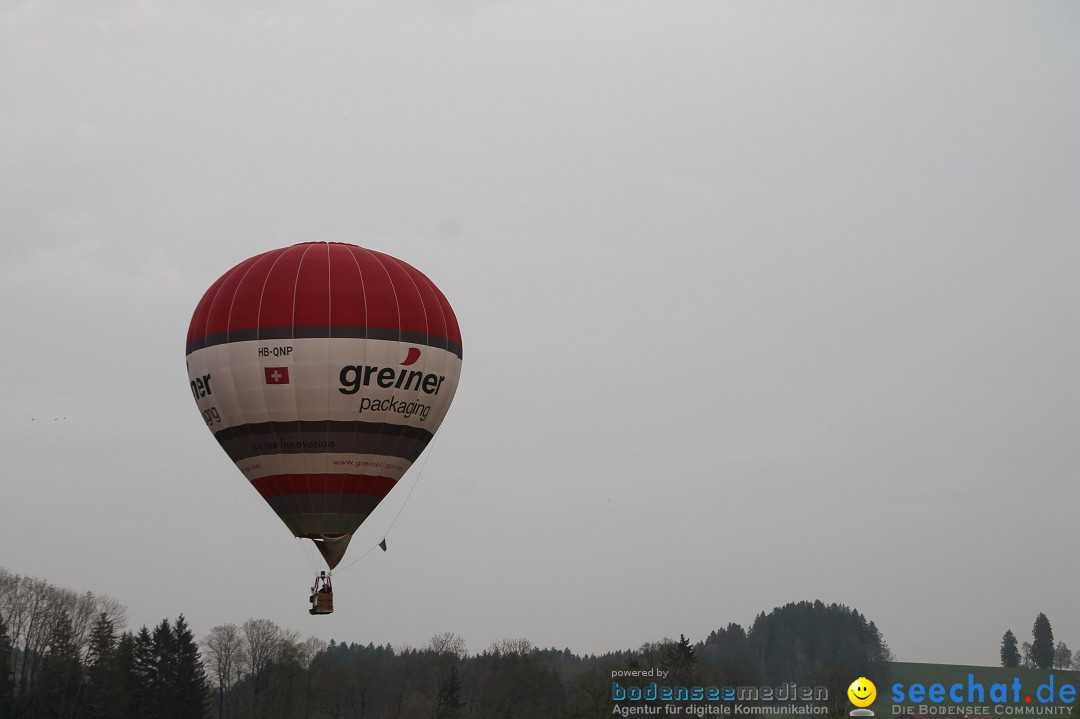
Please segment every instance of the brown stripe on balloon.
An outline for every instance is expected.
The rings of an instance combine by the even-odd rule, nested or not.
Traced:
[[[334,536],[349,535],[354,534],[369,515],[365,513],[349,514],[332,514],[300,513],[298,514],[282,514],[278,515],[294,536],[316,539],[326,536]]]
[[[316,339],[337,338],[366,339],[404,342],[446,350],[462,358],[462,347],[448,338],[427,333],[381,327],[330,326],[303,326],[299,327],[271,327],[236,329],[194,338],[186,344],[186,355],[203,348],[236,342],[253,341],[276,341],[294,339]]]
[[[214,436],[233,461],[237,462],[259,456],[269,456],[285,454],[369,454],[396,457],[412,463],[418,458],[433,436],[427,430],[401,425],[352,421],[293,421],[245,424],[219,430]]]

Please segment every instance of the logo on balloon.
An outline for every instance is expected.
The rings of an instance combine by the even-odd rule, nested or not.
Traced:
[[[410,347],[408,350],[406,359],[400,363],[403,366],[408,366],[414,364],[419,358],[421,353],[418,347]]]

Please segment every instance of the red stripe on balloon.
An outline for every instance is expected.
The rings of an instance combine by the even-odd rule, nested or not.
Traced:
[[[353,494],[366,495],[384,498],[395,485],[395,481],[387,477],[370,475],[348,474],[297,474],[293,475],[272,475],[252,480],[252,484],[265,499],[287,494]]]
[[[457,320],[444,295],[423,273],[404,262],[382,253],[343,243],[304,243],[262,254],[240,263],[216,282],[204,296],[195,311],[188,333],[187,341],[238,330],[315,326],[346,326],[390,329],[445,337],[460,348],[461,338]]]

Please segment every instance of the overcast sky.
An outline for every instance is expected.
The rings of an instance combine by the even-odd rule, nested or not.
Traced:
[[[214,625],[265,616],[306,636],[420,647],[435,633],[455,631],[474,653],[507,636],[584,653],[620,649],[683,633],[692,640],[790,601],[812,599],[849,604],[877,623],[900,660],[993,664],[1005,629],[1027,641],[1037,612],[1046,612],[1058,638],[1080,649],[1080,440],[1080,5],[1073,2],[369,2],[0,2],[0,6],[0,301],[5,313],[0,388],[0,567],[125,602],[134,628],[184,613],[200,637]],[[457,398],[432,446],[355,538],[342,568],[384,536],[421,467],[419,484],[388,537],[390,552],[374,552],[338,576],[335,615],[310,618],[306,596],[318,555],[293,537],[214,442],[191,399],[183,358],[187,323],[206,287],[237,262],[270,249],[310,240],[351,242],[396,256],[423,270],[447,295],[461,322],[465,360]]]

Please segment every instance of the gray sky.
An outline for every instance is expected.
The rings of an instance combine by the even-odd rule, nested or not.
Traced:
[[[1046,612],[1058,638],[1079,649],[1080,415],[1080,241],[1080,5],[1070,2],[233,2],[7,2],[0,4],[0,293],[5,313],[1,422],[0,567],[127,603],[134,627],[184,612],[200,637],[213,625],[265,616],[309,636],[420,647],[436,632],[456,631],[474,652],[511,635],[578,652],[601,652],[685,633],[692,640],[786,602],[818,598],[852,605],[876,622],[901,660],[993,664],[1005,628],[1028,640],[1036,613]],[[292,537],[207,433],[186,385],[183,342],[192,311],[208,285],[240,260],[266,250],[310,240],[347,241],[391,254],[424,270],[452,301],[463,331],[464,365],[457,399],[435,441],[398,490],[420,483],[389,536],[390,553],[374,552],[337,578],[338,612],[327,619],[306,615],[315,552]],[[405,497],[396,491],[359,532],[342,567],[380,540]]]

